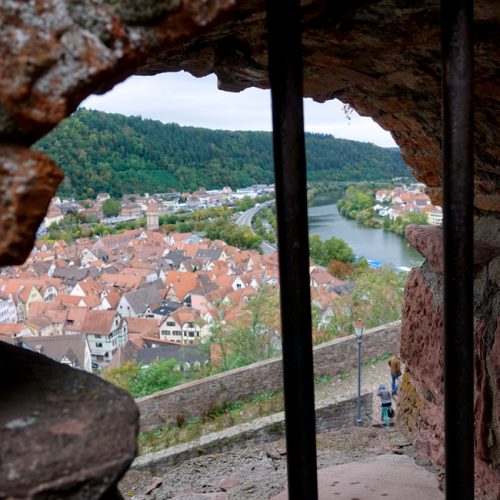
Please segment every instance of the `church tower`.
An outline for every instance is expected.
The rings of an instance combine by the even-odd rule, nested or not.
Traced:
[[[147,230],[158,230],[159,228],[159,218],[158,209],[156,205],[149,205],[146,212],[147,224]]]

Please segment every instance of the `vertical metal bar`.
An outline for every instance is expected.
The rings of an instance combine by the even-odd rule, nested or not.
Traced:
[[[302,54],[299,0],[280,1],[267,0],[269,67],[272,100],[274,160],[275,170],[279,256],[285,409],[289,499],[317,499],[317,479],[312,342],[307,207],[305,146],[303,122]]]
[[[444,203],[444,297],[445,365],[445,426],[446,498],[451,500],[474,499],[474,441],[473,402],[473,192],[474,170],[473,139],[473,43],[472,36],[473,14],[473,0],[441,0],[442,62],[442,147]]]
[[[358,362],[357,385],[357,395],[356,418],[356,426],[361,426],[362,422],[361,413],[361,378],[362,362],[361,364],[362,356],[362,338],[358,337],[357,341],[358,343]]]

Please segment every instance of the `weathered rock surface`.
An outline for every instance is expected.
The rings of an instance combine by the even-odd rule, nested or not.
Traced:
[[[137,500],[163,500],[167,498],[191,500],[198,499],[207,500],[217,495],[234,500],[260,500],[269,498],[281,492],[286,486],[286,457],[284,440],[195,458],[172,470],[163,472],[160,477],[154,476],[150,472],[128,471],[124,478],[120,483],[120,490],[126,498]],[[349,468],[356,468],[358,461],[388,453],[404,454],[421,463],[413,448],[399,432],[387,432],[382,428],[354,427],[317,434],[317,462],[319,470],[335,465],[350,463]],[[440,468],[430,467],[427,462],[426,467],[431,473],[441,476]],[[329,485],[339,478],[330,477]],[[322,498],[355,498],[336,496]],[[152,490],[154,484],[159,485]]]
[[[84,98],[91,93],[109,90],[112,86],[134,72],[148,54],[155,54],[160,47],[170,46],[196,34],[215,19],[224,9],[233,4],[232,0],[192,0],[182,3],[178,0],[150,0],[139,3],[127,0],[112,2],[85,0],[81,2],[52,0],[41,2],[27,2],[23,0],[9,0],[0,4],[0,16],[2,23],[0,34],[0,141],[17,141],[24,144],[31,144],[73,111]]]
[[[425,398],[442,407],[443,403],[443,370],[444,362],[443,339],[443,312],[442,305],[437,302],[420,269],[413,269],[410,273],[405,290],[405,294],[402,325],[401,354],[403,360],[409,366],[414,379],[425,386],[429,392]]]
[[[44,356],[0,342],[0,401],[0,498],[33,499],[37,500],[66,498],[96,500],[116,484],[136,455],[136,437],[138,429],[138,411],[130,395],[97,377],[53,361]]]
[[[409,243],[423,255],[434,271],[440,273],[444,272],[443,256],[444,252],[443,230],[441,227],[429,225],[409,225],[406,229],[406,237]],[[477,273],[486,266],[493,260],[500,255],[500,247],[491,245],[479,240],[474,240],[474,272]]]
[[[411,270],[406,287],[401,331],[401,355],[409,371],[404,375],[401,389],[398,420],[403,429],[411,436],[416,449],[436,463],[443,464],[444,458],[443,329],[442,229],[438,228],[411,226],[407,233],[409,240],[427,259],[421,268]],[[500,335],[500,298],[498,280],[498,266],[497,247],[475,240],[474,317],[474,344],[475,462],[476,482],[478,498],[497,498],[500,493],[500,382],[500,351],[498,339]],[[483,226],[480,219],[477,225]],[[476,235],[483,234],[479,230]]]
[[[373,499],[386,497],[391,498],[401,497],[410,500],[444,500],[444,495],[438,488],[438,482],[435,476],[423,468],[418,466],[408,456],[393,454],[384,454],[379,456],[352,463],[332,466],[318,471],[318,497],[324,499],[333,499],[337,497],[348,499]],[[288,500],[290,490],[286,490],[270,499],[272,500]]]
[[[36,232],[45,215],[51,199],[56,189],[63,177],[62,173],[52,161],[42,153],[33,151],[26,147],[9,144],[0,145],[0,232],[2,236],[0,240],[0,265],[15,264],[22,264],[33,247]]]

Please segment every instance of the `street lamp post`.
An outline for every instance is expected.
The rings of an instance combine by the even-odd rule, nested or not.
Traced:
[[[353,325],[358,344],[358,376],[357,395],[356,418],[356,426],[361,426],[362,422],[361,415],[361,362],[362,344],[362,340],[364,329],[364,325],[363,321],[359,320],[354,320]]]

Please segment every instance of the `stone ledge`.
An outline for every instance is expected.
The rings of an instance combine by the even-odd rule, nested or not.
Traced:
[[[125,392],[95,376],[53,361],[39,354],[0,342],[0,402],[0,498],[30,499],[34,498],[38,500],[60,498],[85,499],[98,499],[114,487],[135,456],[138,424],[138,410],[132,398]]]
[[[406,237],[409,243],[427,259],[433,270],[439,273],[444,273],[443,262],[444,249],[443,236],[443,230],[441,227],[429,225],[417,225],[411,224],[406,229]],[[478,240],[474,240],[474,273],[477,273],[486,266],[494,259],[500,255],[500,248],[488,244]]]

